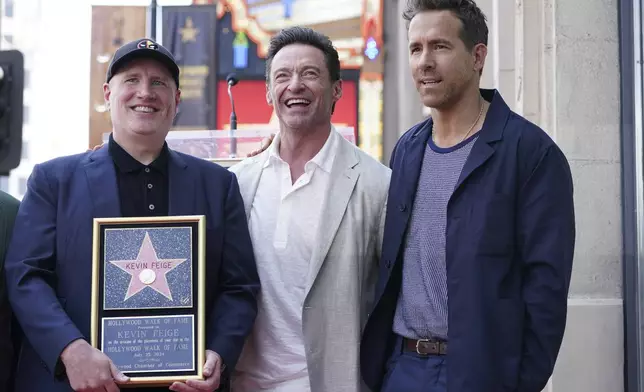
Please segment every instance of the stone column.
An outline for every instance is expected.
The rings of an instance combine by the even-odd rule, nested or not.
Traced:
[[[569,303],[569,315],[566,334],[551,386],[551,392],[583,391],[588,392],[623,391],[623,348],[621,200],[620,175],[620,92],[618,22],[618,0],[523,0],[532,7],[540,3],[542,22],[542,43],[541,101],[544,105],[540,117],[551,134],[567,155],[574,175],[577,227],[577,243]]]

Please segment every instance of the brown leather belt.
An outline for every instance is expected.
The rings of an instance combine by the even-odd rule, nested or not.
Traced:
[[[420,355],[447,355],[448,342],[441,341],[426,339],[415,340],[403,338],[403,351],[409,351],[414,352]]]

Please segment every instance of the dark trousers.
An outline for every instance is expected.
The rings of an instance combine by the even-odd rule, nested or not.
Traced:
[[[387,372],[385,376],[382,388],[380,392],[447,392],[447,355],[420,355],[414,352],[403,351],[402,344],[402,338],[399,337],[392,353],[387,363]]]

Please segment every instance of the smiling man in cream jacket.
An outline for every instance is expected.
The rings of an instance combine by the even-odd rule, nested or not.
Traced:
[[[271,145],[263,152],[231,168],[238,178],[248,220],[262,286],[257,320],[240,358],[233,380],[233,392],[354,392],[366,390],[359,373],[359,341],[371,306],[381,247],[390,170],[343,138],[330,123],[333,109],[342,92],[338,54],[327,37],[308,29],[294,27],[282,31],[271,40],[267,61],[267,101],[274,109],[280,122],[280,131]]]

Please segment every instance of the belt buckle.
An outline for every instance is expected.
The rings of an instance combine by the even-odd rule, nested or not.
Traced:
[[[418,339],[415,346],[416,348],[416,353],[419,355],[428,355],[425,353],[421,353],[419,349],[419,345],[421,342],[425,343],[429,343],[430,340],[428,339]]]

